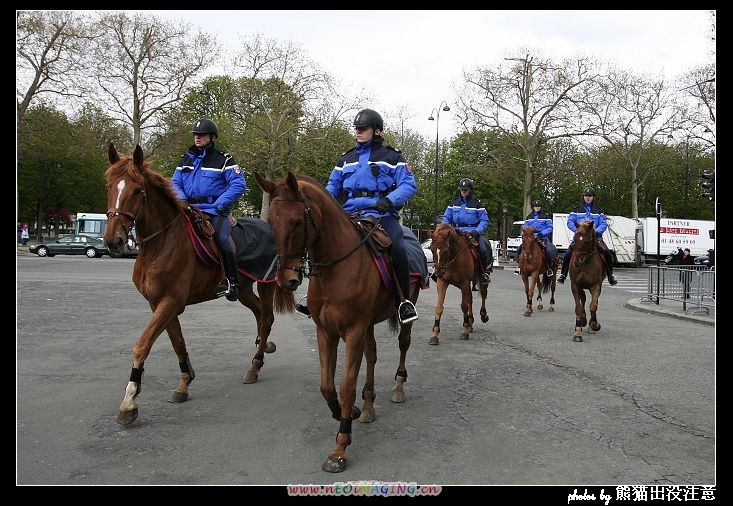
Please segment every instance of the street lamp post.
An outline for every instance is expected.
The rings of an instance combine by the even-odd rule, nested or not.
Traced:
[[[502,255],[504,262],[508,261],[507,252],[507,221],[508,205],[505,201],[502,205],[503,222],[502,245]]]
[[[446,101],[443,101],[438,108],[434,108],[431,112],[431,114],[428,120],[436,122],[436,140],[435,151],[436,149],[435,158],[434,181],[434,228],[436,228],[438,223],[438,176],[439,154],[439,116],[442,105],[442,111],[451,111]],[[435,117],[433,116],[433,112],[436,112]]]

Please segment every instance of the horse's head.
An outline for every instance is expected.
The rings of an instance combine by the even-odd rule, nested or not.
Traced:
[[[316,181],[306,176],[297,176],[289,171],[284,179],[277,182],[269,181],[255,171],[254,176],[261,189],[270,195],[270,205],[267,215],[267,222],[271,229],[275,240],[277,254],[277,267],[276,278],[279,286],[286,290],[295,291],[302,282],[308,256],[308,248],[317,237],[320,227],[322,211],[317,208],[314,195]]]
[[[433,257],[435,272],[438,277],[442,277],[446,270],[448,262],[455,257],[455,251],[451,255],[451,247],[455,249],[458,245],[458,241],[459,237],[455,230],[451,225],[445,224],[439,224],[434,231],[428,230],[428,235],[432,241],[430,246]]]
[[[158,227],[157,223],[161,220],[170,220],[174,213],[180,213],[180,205],[172,190],[168,179],[149,169],[149,164],[145,161],[142,148],[138,145],[132,157],[120,154],[112,143],[108,148],[108,158],[111,165],[105,172],[106,182],[105,188],[108,196],[108,222],[104,237],[104,242],[112,253],[122,253],[126,242],[132,237],[132,229],[136,228],[139,234],[145,234],[145,221],[152,221],[150,227]],[[168,204],[166,209],[148,210],[150,196],[154,198],[158,195],[164,195]]]
[[[574,235],[574,241],[573,250],[577,253],[590,253],[595,251],[597,240],[597,234],[593,222],[590,220],[584,220],[580,222],[576,222],[576,231]]]

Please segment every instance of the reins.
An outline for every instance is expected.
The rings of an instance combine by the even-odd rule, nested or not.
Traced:
[[[313,225],[314,232],[317,227],[312,215],[311,210],[308,205],[301,190],[297,199],[287,199],[283,197],[275,197],[271,201],[301,202],[304,208],[305,233],[302,253],[292,254],[277,255],[276,269],[288,269],[296,271],[308,278],[318,276],[325,269],[342,261],[351,255],[361,246],[365,243],[376,227],[369,231],[367,235],[350,250],[338,259],[325,263],[312,262],[309,251],[311,244],[309,237],[309,223]],[[301,258],[303,267],[295,268],[282,266],[282,261],[295,258]],[[306,270],[303,266],[308,266]]]
[[[106,213],[108,220],[115,216],[119,220],[128,238],[133,237],[132,230],[136,228],[137,216],[139,213],[145,199],[146,195],[144,188],[140,192],[140,197],[136,211],[133,213],[116,208],[110,208]],[[180,211],[171,221],[160,230],[146,237],[138,237],[136,242],[141,245],[152,239],[160,234],[170,227],[182,214]],[[120,215],[126,216],[132,220],[132,225],[128,228],[124,222],[120,217]]]
[[[462,251],[468,248],[469,246],[469,242],[464,240],[465,244],[455,253],[452,258],[445,262],[445,263],[442,267],[443,274],[447,271],[451,264],[455,262],[458,258]],[[436,243],[442,242],[440,241],[436,241]],[[447,237],[450,238],[450,235]]]

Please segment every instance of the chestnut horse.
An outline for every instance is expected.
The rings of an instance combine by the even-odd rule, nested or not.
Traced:
[[[349,215],[321,184],[313,178],[288,172],[286,178],[274,183],[255,173],[258,184],[271,197],[267,219],[276,241],[278,257],[276,280],[282,288],[294,291],[301,285],[304,276],[308,276],[307,307],[315,323],[320,364],[320,390],[334,418],[340,422],[335,445],[322,466],[323,471],[335,473],[344,471],[346,466],[346,447],[351,443],[352,419],[367,422],[375,421],[374,400],[374,371],[377,355],[374,325],[387,319],[394,333],[398,325],[393,290],[386,286],[370,249]],[[401,326],[398,339],[400,355],[391,402],[405,401],[403,385],[407,378],[405,359],[411,342],[412,321]],[[345,342],[344,370],[338,395],[334,382],[337,360],[337,348],[341,339]],[[367,362],[365,384],[362,390],[363,408],[355,407],[357,383],[363,355]],[[423,285],[411,274],[410,300],[415,303]],[[424,264],[424,271],[427,278],[427,263],[416,239],[416,247]]]
[[[479,262],[474,256],[470,246],[471,236],[459,232],[452,226],[448,224],[439,224],[434,231],[428,230],[427,233],[431,240],[431,248],[434,264],[434,272],[437,277],[437,292],[438,298],[435,310],[435,320],[429,345],[439,345],[440,322],[444,309],[444,304],[448,286],[453,285],[461,290],[461,307],[463,314],[463,325],[459,340],[469,340],[469,334],[473,332],[474,315],[473,310],[473,298],[471,288],[471,280],[478,278],[481,305],[480,314],[482,322],[486,323],[489,319],[486,308],[486,301],[488,286],[483,283],[481,278],[483,273]],[[476,253],[480,254],[477,247]]]
[[[548,311],[553,312],[555,303],[556,279],[558,266],[554,261],[546,259],[543,246],[534,235],[536,227],[532,226],[522,227],[523,234],[522,239],[521,254],[519,258],[519,266],[522,279],[525,287],[526,299],[527,301],[524,316],[530,317],[534,311],[532,306],[535,288],[537,288],[537,310],[544,310],[542,293],[548,294],[551,290],[550,304]],[[547,276],[548,265],[554,276]]]
[[[569,268],[569,275],[571,282],[571,288],[575,301],[575,332],[572,341],[583,342],[582,333],[583,327],[588,326],[588,333],[593,334],[602,327],[597,320],[597,309],[603,281],[606,275],[606,269],[602,258],[603,254],[599,249],[596,231],[592,220],[584,220],[580,223],[576,222],[576,229]],[[586,298],[585,289],[591,294],[591,300],[589,306],[590,322],[588,322],[585,308]]]
[[[140,394],[145,361],[155,341],[165,329],[177,355],[182,377],[168,402],[181,403],[187,401],[189,386],[195,376],[189,357],[178,317],[187,306],[217,298],[216,287],[222,277],[221,266],[208,266],[198,257],[189,234],[189,223],[184,214],[186,208],[176,196],[170,185],[170,180],[153,171],[145,161],[141,147],[137,146],[132,157],[121,155],[111,143],[108,150],[110,166],[105,173],[108,198],[108,225],[103,239],[111,253],[121,252],[133,228],[136,229],[139,252],[134,268],[132,279],[138,290],[148,302],[153,312],[151,319],[134,346],[132,370],[119,411],[117,422],[123,425],[132,424],[139,416],[136,398]],[[273,353],[277,347],[268,340],[274,320],[274,310],[280,313],[292,312],[295,306],[294,295],[278,288],[274,280],[257,280],[257,295],[253,289],[255,280],[244,273],[240,265],[239,276],[239,302],[251,310],[257,321],[256,353],[242,383],[255,383],[264,361],[264,353]],[[274,247],[271,258],[263,261],[274,263]],[[263,221],[262,226],[270,233]]]

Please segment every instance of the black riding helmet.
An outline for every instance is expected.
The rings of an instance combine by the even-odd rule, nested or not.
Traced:
[[[534,206],[538,206],[542,207],[542,202],[539,200],[534,200],[532,204],[533,208]]]
[[[459,181],[458,188],[459,190],[472,189],[473,187],[473,181],[468,178],[464,178]]]
[[[353,126],[356,127],[372,127],[381,131],[384,131],[383,124],[383,120],[380,114],[375,111],[371,109],[363,109],[357,113],[354,119]]]
[[[596,196],[596,193],[594,189],[595,188],[589,187],[583,190],[583,196]]]
[[[215,122],[207,118],[203,118],[198,120],[194,123],[192,128],[191,133],[210,133],[218,138],[218,128]]]

